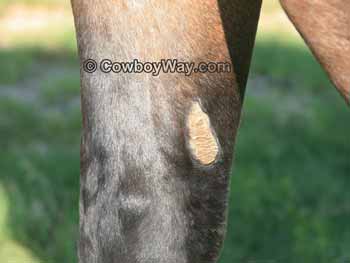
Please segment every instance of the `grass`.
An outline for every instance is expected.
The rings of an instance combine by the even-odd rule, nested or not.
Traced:
[[[310,93],[307,103],[293,101],[296,105],[291,109],[288,105],[291,94],[299,94],[298,89],[280,92],[278,87],[270,86],[268,94],[258,97],[250,96],[248,91],[244,118],[238,138],[236,164],[232,179],[229,230],[221,262],[256,262],[253,260],[273,260],[273,262],[332,262],[348,256],[348,245],[350,241],[350,226],[346,223],[350,212],[348,205],[350,197],[347,190],[350,186],[349,175],[350,168],[349,157],[350,145],[344,144],[348,141],[348,134],[343,132],[350,129],[350,124],[346,121],[350,114],[337,94],[328,97],[313,100]],[[326,106],[330,101],[339,103],[331,110]]]
[[[64,78],[60,77],[56,79],[49,78],[51,79],[46,79],[42,86],[42,91],[41,95],[42,95],[41,99],[48,105],[58,104],[59,105],[65,104],[69,101],[73,100],[79,97],[80,83],[79,78],[77,78],[78,71],[73,71],[74,75],[70,72],[65,72]]]
[[[291,31],[288,23],[281,23],[281,32],[273,27],[260,30],[252,66],[251,77],[248,85],[242,123],[237,142],[235,162],[231,184],[231,200],[228,232],[220,263],[239,262],[279,262],[283,263],[306,262],[344,262],[349,259],[350,227],[348,223],[350,194],[349,132],[350,128],[349,111],[342,99],[331,86],[325,75],[297,35],[290,34],[282,41],[281,35]],[[79,98],[79,70],[73,29],[65,24],[56,33],[48,32],[45,26],[42,32],[28,33],[26,42],[19,34],[6,35],[7,46],[0,50],[0,96],[0,257],[2,262],[20,263],[25,262],[76,262],[76,241],[78,224],[79,151],[81,120],[79,106],[76,102]],[[265,14],[279,13],[277,2],[265,1]],[[0,1],[0,8],[6,8],[10,1]],[[51,2],[60,7],[61,0]],[[15,2],[28,5],[28,0]],[[39,1],[31,0],[30,4],[35,4]]]
[[[37,108],[30,105],[24,105],[14,101],[1,101],[1,108],[2,116],[0,130],[1,138],[7,138],[6,142],[1,140],[1,148],[5,150],[1,154],[0,166],[2,171],[1,182],[2,187],[7,190],[7,200],[8,212],[6,216],[6,225],[2,229],[11,229],[10,237],[33,251],[35,255],[45,262],[74,262],[76,258],[74,252],[76,231],[78,195],[79,169],[79,141],[80,119],[79,111],[72,111],[67,114],[60,112],[50,111],[42,112]]]
[[[64,44],[62,47],[54,50],[40,48],[40,47],[31,46],[23,47],[14,46],[13,48],[4,48],[0,49],[0,61],[1,59],[0,69],[2,73],[0,76],[0,85],[8,85],[21,83],[27,79],[32,79],[32,77],[43,71],[43,67],[57,64],[61,67],[76,67],[78,62],[76,55],[75,49],[66,47]]]

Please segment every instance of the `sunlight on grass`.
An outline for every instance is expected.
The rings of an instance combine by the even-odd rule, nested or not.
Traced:
[[[6,194],[4,190],[2,185],[0,183],[0,242],[1,242],[8,237],[7,228],[6,228],[8,212],[9,208],[8,199]]]
[[[5,240],[7,241],[0,242],[0,254],[1,262],[12,263],[37,263],[41,262],[40,260],[36,258],[32,255],[31,251],[20,245],[19,243],[12,240]]]
[[[267,14],[272,14],[278,12],[280,12],[280,7],[279,0],[263,0],[262,7],[264,13]]]
[[[265,38],[270,38],[273,36],[284,42],[294,42],[299,44],[303,43],[298,33],[293,26],[284,12],[283,12],[278,0],[266,0],[268,1],[263,1],[262,10],[260,18],[257,36],[257,41],[264,41]]]
[[[10,5],[6,10],[0,19],[0,47],[10,47],[21,46],[22,48],[26,46],[34,46],[49,49],[53,49],[65,46],[66,49],[71,49],[76,50],[76,46],[73,16],[69,8],[50,9],[44,6],[38,7],[30,7],[19,5]]]
[[[10,206],[8,197],[2,185],[0,183],[0,261],[8,263],[21,263],[25,262],[30,263],[35,263],[40,262],[32,253],[30,250],[21,245],[17,242],[11,239],[11,233],[9,233],[10,228],[8,224],[8,215]]]
[[[62,8],[69,9],[70,7],[70,1],[64,0],[14,0],[16,1],[10,0],[0,0],[0,15],[6,13],[8,7],[17,6],[26,7],[30,9],[31,8],[39,8],[43,7],[53,9]]]
[[[0,70],[2,73],[0,76],[0,83],[5,84],[14,84],[26,79],[30,79],[31,75],[35,74],[48,64],[52,64],[51,59],[58,61],[59,58],[65,63],[77,63],[77,53],[73,17],[68,3],[55,8],[43,4],[39,6],[30,6],[17,3],[6,6],[6,10],[0,17],[0,61],[1,59]],[[61,1],[53,1],[59,3]]]

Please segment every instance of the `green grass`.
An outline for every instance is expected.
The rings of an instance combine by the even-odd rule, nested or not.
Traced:
[[[79,151],[80,112],[76,110],[66,113],[51,111],[41,111],[39,107],[21,104],[14,101],[7,100],[0,103],[2,112],[0,130],[1,138],[7,138],[1,141],[0,165],[2,174],[0,183],[3,188],[7,190],[7,204],[1,204],[2,209],[8,209],[1,230],[11,231],[8,236],[28,248],[44,262],[74,262],[76,258],[74,249],[76,236],[78,211]]]
[[[48,49],[32,46],[20,47],[16,46],[13,48],[4,48],[0,49],[0,69],[2,73],[0,76],[0,85],[18,84],[27,79],[31,79],[34,75],[43,71],[47,65],[64,64],[63,67],[68,66],[77,66],[78,62],[76,55],[75,49],[66,45],[62,45],[61,47],[53,50],[49,48]]]
[[[327,79],[323,71],[299,39],[290,38],[282,41],[278,34],[260,32],[252,65],[251,80],[248,85],[242,123],[237,140],[235,165],[232,176],[229,226],[226,240],[220,263],[243,262],[279,262],[284,263],[343,262],[349,258],[350,228],[348,221],[350,213],[350,178],[349,110]],[[79,105],[71,104],[79,98],[79,71],[74,36],[69,29],[62,28],[61,32],[50,34],[36,45],[26,43],[19,39],[10,47],[0,49],[0,96],[0,261],[5,263],[40,262],[76,262],[76,241],[78,225],[79,151],[81,120]],[[6,91],[18,90],[18,94],[31,92],[36,94],[31,100],[7,95]],[[266,1],[267,12],[276,12],[278,5]]]
[[[61,75],[58,79],[52,78],[45,80],[42,86],[42,100],[46,102],[47,105],[59,104],[60,105],[64,104],[70,101],[79,97],[80,82],[78,77],[79,71],[74,71],[75,75],[68,72],[65,74],[63,80]]]
[[[335,262],[339,259],[349,256],[350,226],[347,222],[350,212],[348,205],[350,198],[348,191],[350,184],[349,175],[350,167],[349,156],[350,148],[348,134],[350,123],[346,121],[349,117],[349,111],[336,93],[329,97],[314,100],[310,98],[307,104],[295,101],[298,106],[292,112],[288,107],[291,93],[298,94],[298,89],[288,91],[287,96],[276,87],[270,86],[268,93],[260,97],[250,96],[248,91],[243,121],[239,134],[236,151],[236,165],[232,178],[229,229],[221,262],[249,262],[255,260],[273,260],[277,262]]]
[[[290,86],[300,86],[311,89],[315,92],[318,92],[326,86],[330,86],[330,83],[325,73],[311,53],[306,47],[304,43],[299,41],[288,41],[281,39],[278,35],[268,34],[259,38],[256,46],[254,59],[252,66],[252,72],[261,75],[267,75],[275,79],[280,80],[286,84],[283,88],[290,88]]]

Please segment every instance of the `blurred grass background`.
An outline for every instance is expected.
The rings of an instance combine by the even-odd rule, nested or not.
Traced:
[[[237,142],[231,197],[228,232],[220,263],[243,262],[320,263],[350,261],[350,158],[350,133],[349,111],[284,15],[277,1],[265,0],[247,91],[242,123]],[[0,203],[0,262],[22,263],[43,262],[76,262],[76,244],[78,217],[79,156],[80,133],[79,70],[73,24],[69,1],[57,0],[0,0]]]

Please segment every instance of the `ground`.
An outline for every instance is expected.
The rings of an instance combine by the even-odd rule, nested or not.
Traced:
[[[231,187],[231,195],[228,232],[220,263],[243,262],[321,262],[344,262],[350,258],[350,227],[348,220],[350,213],[350,139],[349,111],[282,12],[277,2],[266,0],[264,6],[246,97],[241,127],[238,136]],[[72,16],[70,10],[69,1],[53,0],[22,0],[12,1],[0,0],[0,219],[0,262],[76,262],[75,252],[78,220],[79,152],[81,122],[79,100],[79,71]]]

